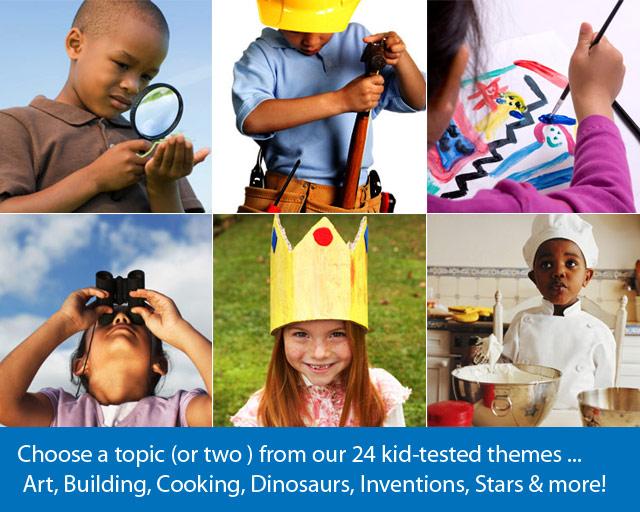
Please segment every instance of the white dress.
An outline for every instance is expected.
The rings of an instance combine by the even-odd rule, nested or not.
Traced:
[[[543,365],[560,370],[562,374],[560,385],[554,408],[574,408],[578,407],[577,396],[581,391],[612,386],[614,382],[616,345],[612,332],[602,321],[581,310],[580,301],[566,309],[563,316],[553,316],[554,307],[552,303],[543,299],[541,305],[518,313],[514,318],[505,336],[503,354],[516,363]]]

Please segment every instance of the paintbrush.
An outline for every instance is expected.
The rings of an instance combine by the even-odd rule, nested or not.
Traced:
[[[624,0],[618,0],[616,4],[606,20],[604,24],[590,45],[590,48],[598,44],[604,35],[606,30],[612,21],[617,12],[621,6]],[[553,116],[557,113],[570,91],[570,87],[571,86],[567,85],[562,94],[560,98],[553,109],[551,115],[549,116]]]
[[[612,106],[615,113],[621,118],[623,122],[636,138],[640,142],[640,128],[631,117],[616,100]]]

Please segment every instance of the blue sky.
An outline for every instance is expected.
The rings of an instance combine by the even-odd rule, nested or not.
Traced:
[[[0,47],[0,62],[3,80],[0,97],[0,108],[27,105],[38,93],[53,98],[58,94],[66,80],[69,64],[64,48],[64,40],[81,0],[0,0],[0,31],[3,43]],[[155,82],[167,82],[176,86],[183,96],[185,104],[184,116],[177,130],[190,138],[198,149],[211,146],[211,2],[207,0],[155,0],[169,22],[171,37],[169,53]],[[207,211],[211,211],[211,155],[206,162],[196,167],[189,179]]]
[[[121,276],[138,267],[146,272],[146,286],[166,294],[173,298],[184,317],[210,340],[212,335],[212,291],[211,218],[206,215],[177,216],[157,215],[4,215],[0,216],[0,236],[3,242],[0,248],[0,359],[57,310],[69,293],[76,289],[95,284],[95,272],[104,269]],[[67,370],[69,355],[78,340],[74,338],[59,347],[47,361],[36,377],[32,390],[47,386],[70,388]],[[192,364],[180,352],[167,348],[174,367],[164,385],[166,394],[176,389],[202,386],[201,382]]]

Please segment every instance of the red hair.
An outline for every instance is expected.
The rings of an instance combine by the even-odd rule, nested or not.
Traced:
[[[283,330],[279,329],[274,334],[275,341],[258,410],[258,421],[263,426],[305,426],[305,420],[310,420],[306,400],[306,390],[299,372],[287,362],[285,352]],[[342,373],[346,383],[346,391],[344,405],[341,415],[339,426],[345,426],[350,418],[356,426],[381,426],[385,417],[385,410],[383,400],[369,378],[369,365],[366,347],[366,330],[360,325],[348,321],[344,323],[352,354],[352,360],[348,368]]]

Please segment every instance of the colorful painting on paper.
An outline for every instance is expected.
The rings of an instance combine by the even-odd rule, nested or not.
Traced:
[[[501,61],[503,65],[462,82],[460,101],[448,128],[435,146],[430,149],[428,156],[429,178],[429,193],[452,199],[472,197],[478,190],[492,188],[503,178],[529,183],[543,193],[567,187],[572,178],[575,147],[576,120],[569,99],[563,106],[562,115],[548,116],[567,83],[566,77],[540,60],[512,58]],[[536,56],[540,57],[540,47],[530,35],[528,43],[520,39],[518,44],[502,43],[502,55],[520,50],[522,56],[531,53],[525,49],[532,45],[537,48]]]

